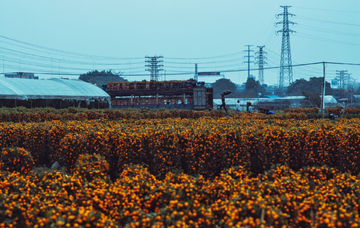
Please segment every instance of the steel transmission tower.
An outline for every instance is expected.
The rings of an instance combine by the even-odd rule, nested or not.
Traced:
[[[338,83],[338,87],[342,89],[345,89],[347,84],[348,80],[347,81],[348,77],[347,70],[343,70],[339,71],[338,70],[336,71]]]
[[[249,60],[251,59],[250,58],[255,56],[251,56],[250,53],[251,52],[253,52],[253,50],[250,50],[250,47],[254,45],[244,45],[248,47],[248,50],[244,50],[244,52],[247,52],[247,55],[243,57],[247,57],[248,59],[248,61],[244,61],[244,63],[248,63],[248,78],[250,78],[250,63],[254,62]]]
[[[259,69],[258,80],[261,86],[262,85],[264,84],[264,80],[263,65],[268,63],[264,61],[267,58],[263,55],[268,53],[262,50],[265,46],[266,45],[261,46],[258,46],[259,50],[259,51],[255,53],[258,56],[254,58],[257,60],[257,61],[254,63],[259,65]]]
[[[277,31],[277,33],[282,32],[282,41],[281,52],[280,69],[279,88],[281,88],[285,86],[285,82],[287,85],[286,79],[288,79],[288,84],[292,83],[293,81],[292,65],[291,54],[290,42],[290,38],[289,34],[295,32],[295,31],[289,29],[289,24],[295,24],[295,23],[288,20],[288,16],[295,16],[294,14],[288,13],[288,8],[292,6],[282,6],[280,7],[284,8],[284,12],[280,14],[277,14],[277,16],[283,16],[283,21],[275,23],[278,24],[283,24],[283,29]]]
[[[150,71],[150,80],[158,81],[159,79],[159,71],[160,71],[164,70],[159,68],[163,66],[163,65],[158,64],[164,60],[160,60],[158,59],[163,58],[163,56],[155,56],[151,57],[145,56],[146,60],[144,61],[150,64],[144,66],[149,67],[149,68],[144,70],[149,71]]]

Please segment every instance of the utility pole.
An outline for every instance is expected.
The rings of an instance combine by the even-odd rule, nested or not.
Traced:
[[[347,79],[346,81],[348,74],[346,72],[348,71],[346,70],[339,70],[341,71],[336,70],[336,73],[337,77],[336,75],[338,82],[339,88],[343,89],[347,88],[345,87],[346,83]]]
[[[353,83],[351,81],[351,73],[347,73],[347,88],[348,90],[351,86],[352,88]]]
[[[325,62],[323,62],[323,82],[322,95],[321,110],[322,114],[325,115],[325,98],[324,100],[325,94],[325,87],[326,83],[325,78]]]
[[[252,50],[250,50],[250,47],[254,45],[244,45],[248,47],[248,50],[244,50],[244,52],[247,52],[247,55],[243,57],[247,57],[249,59],[246,61],[244,61],[244,63],[248,63],[248,78],[250,78],[250,63],[254,62],[249,60],[251,59],[250,58],[255,56],[251,56],[250,53],[251,52],[255,52]]]
[[[197,62],[195,65],[195,71],[194,80],[198,81],[198,71]]]
[[[163,56],[155,56],[151,57],[145,56],[146,60],[144,61],[150,64],[144,66],[149,67],[151,68],[145,69],[146,71],[150,71],[150,80],[158,81],[159,79],[159,71],[160,71],[164,70],[159,68],[163,66],[162,64],[160,65],[159,63],[164,61],[158,59],[163,58]]]
[[[295,23],[288,20],[288,16],[295,16],[294,14],[288,13],[288,8],[292,6],[281,6],[284,10],[284,12],[280,14],[277,14],[277,18],[279,16],[283,16],[283,21],[275,23],[278,24],[283,24],[283,29],[277,31],[277,33],[282,32],[282,41],[281,52],[280,69],[279,88],[281,88],[288,84],[292,83],[293,81],[292,65],[291,54],[290,42],[290,38],[289,34],[295,32],[295,31],[289,29],[289,24],[295,24]],[[284,84],[286,79],[288,79],[288,83]]]
[[[255,53],[258,56],[254,58],[258,61],[254,63],[259,65],[259,74],[258,78],[260,85],[262,85],[264,84],[264,80],[263,65],[268,63],[264,61],[267,58],[263,55],[268,53],[262,50],[266,46],[264,45],[262,46],[258,46],[259,50],[259,51]]]

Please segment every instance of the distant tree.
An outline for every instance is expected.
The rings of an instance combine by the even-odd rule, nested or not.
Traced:
[[[213,83],[212,82],[212,87],[214,91],[214,98],[218,98],[222,92],[226,91],[227,90],[232,91],[230,92],[235,93],[236,89],[236,86],[230,79],[222,78],[215,81],[217,82]]]
[[[112,70],[105,71],[105,70],[98,72],[100,71],[94,70],[96,71],[90,71],[85,74],[81,74],[79,78],[79,79],[96,85],[101,88],[103,84],[104,85],[107,85],[109,81],[110,82],[121,82],[128,81],[122,77],[120,77],[121,75],[121,73],[113,73]]]
[[[351,93],[351,89],[347,91],[345,90],[347,89],[338,88],[340,89],[329,89],[331,90],[326,89],[326,93],[327,95],[331,95],[335,97],[336,98],[345,98],[350,94],[352,94],[348,92],[350,91]],[[356,94],[356,91],[355,91],[353,95]]]
[[[321,103],[321,99],[319,95],[319,94],[312,92],[307,91],[303,91],[303,96],[305,96],[304,100],[301,102],[303,106],[304,105],[314,105],[318,107],[320,107]]]
[[[259,93],[264,94],[266,93],[266,89],[262,86],[260,85],[259,81],[255,81],[255,79],[253,78],[248,78],[246,83],[245,84],[245,92],[248,93],[255,93],[255,96],[259,95],[257,94]]]
[[[304,91],[312,92],[314,93],[321,94],[322,88],[323,90],[323,78],[321,77],[313,77],[308,81],[305,79],[298,79],[294,82],[289,85],[286,92],[288,94],[294,95],[298,95]],[[325,94],[330,95],[331,95],[332,91],[330,84],[331,83],[326,82],[325,87]]]
[[[257,88],[255,87],[257,87],[259,83],[256,81],[255,80],[255,79],[251,77],[252,78],[248,78],[245,84],[245,90],[253,90]]]
[[[276,93],[274,94],[281,97],[284,96],[286,91],[282,88],[277,88],[274,93]]]

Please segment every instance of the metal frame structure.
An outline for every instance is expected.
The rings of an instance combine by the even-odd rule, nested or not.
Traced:
[[[264,64],[267,64],[267,62],[263,61],[267,58],[263,55],[267,53],[268,52],[263,51],[263,48],[266,46],[264,45],[262,46],[258,46],[259,50],[259,51],[254,54],[257,54],[258,56],[254,58],[258,60],[258,61],[254,63],[259,65],[259,73],[258,80],[262,86],[264,83],[264,72],[263,68]]]
[[[275,23],[278,24],[283,24],[283,29],[277,31],[277,33],[282,32],[282,41],[281,52],[280,69],[279,88],[284,88],[287,84],[284,80],[288,79],[288,84],[292,83],[293,81],[292,63],[291,56],[290,39],[290,35],[288,34],[295,32],[294,30],[289,29],[289,24],[295,24],[295,23],[288,20],[288,16],[295,16],[295,14],[288,13],[288,8],[292,6],[281,6],[284,10],[284,12],[280,14],[277,14],[277,16],[283,16],[283,21]]]
[[[177,81],[173,82],[169,81],[159,82],[145,82],[121,83],[107,86],[107,92],[111,97],[111,103],[113,108],[129,108],[127,107],[140,108],[145,107],[149,108],[190,109],[198,110],[213,109],[213,89],[204,87],[204,83],[198,83],[195,81],[191,81]]]
[[[160,62],[163,62],[163,60],[158,60],[161,58],[163,58],[163,56],[155,56],[151,57],[147,56],[144,57],[148,59],[144,61],[150,64],[144,66],[149,67],[146,71],[150,71],[150,80],[157,81],[159,80],[159,71],[160,71],[164,70],[159,68],[163,66],[164,65],[159,65]]]

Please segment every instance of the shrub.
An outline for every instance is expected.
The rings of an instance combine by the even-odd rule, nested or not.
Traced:
[[[80,154],[76,163],[75,167],[74,172],[76,175],[80,175],[81,177],[89,182],[94,181],[92,180],[98,179],[100,180],[105,178],[108,179],[109,165],[105,159],[101,155],[97,154]]]
[[[0,170],[4,170],[12,172],[14,171],[26,174],[27,173],[31,170],[34,164],[33,158],[29,152],[23,148],[15,147],[6,147],[1,150],[0,157]]]
[[[84,154],[86,152],[85,149],[85,140],[83,135],[81,134],[66,134],[60,141],[60,147],[55,150],[53,154],[51,154],[51,157],[53,161],[58,161],[61,165],[66,167],[66,171],[70,173],[72,173],[76,162],[80,154]]]
[[[323,114],[319,113],[307,113],[307,119],[322,119],[324,117]],[[325,117],[327,117],[326,115]]]

